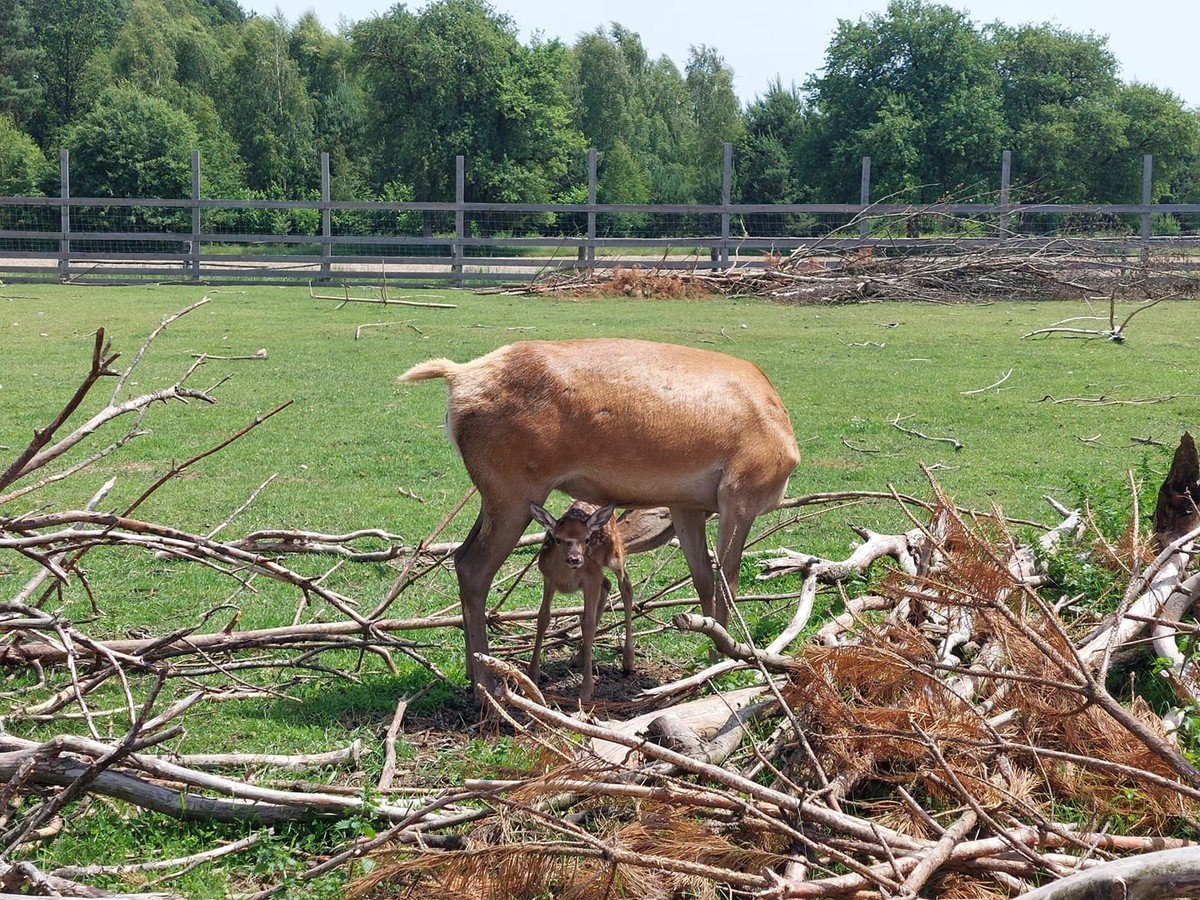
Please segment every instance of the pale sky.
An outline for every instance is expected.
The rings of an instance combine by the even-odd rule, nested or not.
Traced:
[[[706,44],[716,48],[735,72],[735,89],[744,102],[761,93],[775,76],[800,86],[823,66],[825,50],[839,19],[857,20],[870,12],[883,12],[888,0],[824,0],[820,2],[773,0],[583,0],[492,0],[492,7],[510,16],[517,24],[525,41],[536,31],[571,43],[577,36],[613,20],[638,33],[651,56],[667,55],[682,68],[691,45]],[[951,0],[946,4],[966,11],[978,25],[999,19],[1009,25],[1050,22],[1070,30],[1109,36],[1109,46],[1120,64],[1121,79],[1148,83],[1173,91],[1192,107],[1200,106],[1200,4],[1184,0],[1010,0]],[[271,16],[278,8],[290,22],[312,9],[329,29],[386,12],[395,4],[380,0],[240,0],[245,10]],[[408,3],[410,10],[424,7],[424,0]]]

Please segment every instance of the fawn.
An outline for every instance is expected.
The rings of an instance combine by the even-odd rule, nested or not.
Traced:
[[[625,675],[633,670],[632,617],[632,588],[625,566],[625,552],[622,538],[615,519],[613,503],[598,507],[576,500],[557,520],[536,503],[529,504],[533,518],[548,529],[537,562],[544,582],[542,603],[538,614],[536,635],[528,674],[535,682],[540,672],[540,652],[549,621],[553,596],[557,593],[571,594],[582,590],[584,597],[581,661],[583,679],[580,696],[581,703],[590,700],[594,683],[592,663],[594,639],[600,613],[612,588],[604,573],[605,568],[611,569],[616,577],[623,602],[625,619],[625,634],[622,670]]]

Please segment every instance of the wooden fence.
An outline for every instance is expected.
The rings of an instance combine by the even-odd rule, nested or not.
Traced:
[[[921,247],[990,243],[1035,247],[1063,237],[1101,243],[1123,254],[1159,247],[1200,246],[1200,237],[1177,227],[1163,237],[1152,234],[1154,216],[1200,216],[1200,204],[1151,204],[1152,158],[1144,157],[1141,204],[1023,204],[1010,202],[1011,153],[1003,152],[997,203],[937,203],[919,207],[941,230],[935,235],[895,234],[898,220],[915,212],[911,204],[871,201],[870,158],[863,158],[859,204],[732,204],[732,147],[725,145],[720,204],[597,204],[596,150],[588,155],[588,201],[584,204],[501,204],[468,202],[465,195],[465,159],[457,157],[454,202],[391,202],[331,200],[328,153],[321,156],[321,197],[307,200],[232,200],[201,197],[200,154],[193,153],[191,197],[177,199],[72,197],[69,154],[61,150],[59,197],[0,197],[0,278],[7,281],[200,282],[261,281],[478,283],[530,279],[550,270],[634,266],[664,269],[723,269],[733,265],[762,267],[770,256],[803,247]]]

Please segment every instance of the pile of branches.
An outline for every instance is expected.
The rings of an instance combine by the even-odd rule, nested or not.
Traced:
[[[731,267],[715,271],[699,260],[692,270],[645,265],[574,271],[548,271],[531,283],[497,288],[497,293],[569,296],[625,296],[664,298],[716,295],[760,297],[786,303],[837,304],[895,300],[953,304],[1001,300],[1064,299],[1142,300],[1166,296],[1197,296],[1200,282],[1182,258],[1158,251],[1149,252],[1120,239],[1032,239],[1006,236],[996,231],[996,222],[968,219],[965,230],[996,236],[986,239],[930,239],[917,246],[876,238],[864,243],[855,239],[860,223],[885,218],[870,212],[785,255],[769,254],[752,265],[736,253]],[[886,218],[890,232],[902,234],[941,220],[953,231],[964,229],[964,219],[947,216],[934,207],[913,207]]]
[[[1111,666],[1140,662],[1149,630],[1166,668],[1138,679],[1162,678],[1184,710],[1196,707],[1195,665],[1177,646],[1176,635],[1200,632],[1189,613],[1200,597],[1200,575],[1186,575],[1200,527],[1200,469],[1191,437],[1185,435],[1161,492],[1152,542],[1142,544],[1135,524],[1122,547],[1103,541],[1082,511],[1058,508],[1064,520],[1029,544],[1018,539],[1002,520],[965,515],[937,490],[931,517],[900,536],[861,531],[863,542],[847,560],[832,561],[790,551],[766,562],[764,576],[800,572],[804,585],[791,626],[765,649],[696,614],[676,615],[675,628],[707,635],[724,659],[701,674],[648,691],[647,702],[715,691],[626,721],[604,721],[555,709],[517,667],[497,658],[483,660],[504,685],[494,710],[539,749],[539,762],[526,778],[470,781],[462,787],[485,796],[490,816],[464,833],[455,851],[409,846],[381,850],[353,896],[605,897],[754,896],[771,898],[1185,896],[1200,895],[1200,843],[1192,840],[1200,813],[1200,772],[1182,748],[1178,709],[1163,717],[1136,694],[1120,699],[1109,690]],[[1045,559],[1058,552],[1126,568],[1128,580],[1115,610],[1102,618],[1074,597],[1045,598]],[[887,555],[897,562],[873,592],[854,599],[793,656],[785,651],[809,615],[819,583],[838,585]],[[756,684],[733,688],[714,679],[739,667],[750,671]]]

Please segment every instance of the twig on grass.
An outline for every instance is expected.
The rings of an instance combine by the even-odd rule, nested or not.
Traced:
[[[436,309],[456,309],[458,304],[420,301],[405,299],[395,299],[387,296],[385,279],[382,297],[359,297],[350,295],[348,285],[344,284],[345,292],[344,296],[320,295],[315,293],[311,281],[309,285],[309,294],[311,300],[328,300],[337,301],[343,306],[349,303],[360,303]]]
[[[997,381],[983,388],[964,391],[960,391],[960,395],[967,396],[981,394],[998,387],[1006,382],[1011,376],[1014,370],[1011,367],[1006,374]]]
[[[955,438],[930,436],[918,430],[906,428],[899,423],[906,419],[912,418],[912,416],[902,416],[898,414],[890,423],[892,426],[905,433],[933,442],[941,442],[951,444],[957,452],[963,449],[963,444]]]

